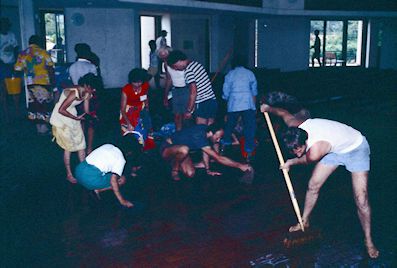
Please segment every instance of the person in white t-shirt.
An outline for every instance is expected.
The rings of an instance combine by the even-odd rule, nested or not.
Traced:
[[[184,119],[184,115],[187,111],[190,93],[189,89],[186,84],[185,77],[185,72],[183,71],[176,70],[171,67],[167,65],[166,59],[164,59],[166,72],[166,81],[164,91],[163,100],[163,104],[167,109],[169,106],[169,102],[170,96],[172,99],[172,111],[174,115],[174,121],[177,132],[182,129]]]
[[[113,190],[116,197],[122,206],[129,208],[133,206],[131,202],[125,199],[120,192],[119,186],[126,184],[126,179],[123,175],[123,172],[126,162],[125,158],[121,150],[117,147],[111,144],[104,144],[91,152],[84,161],[79,164],[76,168],[75,175],[77,182],[85,187],[86,189],[95,191],[98,197],[100,192],[109,190]]]
[[[157,52],[160,48],[165,48],[167,46],[167,42],[166,37],[168,33],[166,30],[163,30],[160,32],[160,36],[156,39],[155,43],[156,41],[156,48]]]
[[[364,233],[367,252],[370,258],[378,258],[379,252],[372,241],[371,232],[371,211],[368,199],[368,193],[367,189],[368,175],[370,168],[370,147],[365,137],[357,130],[349,126],[336,121],[324,119],[307,119],[303,120],[298,118],[282,108],[273,107],[266,104],[261,104],[261,112],[269,112],[281,117],[289,128],[284,132],[283,139],[286,146],[297,158],[289,159],[279,168],[289,170],[292,165],[307,164],[317,162],[308,184],[302,218],[305,227],[309,227],[309,217],[317,201],[319,195],[319,191],[331,174],[336,170],[338,166],[343,165],[351,173],[352,179],[353,190],[359,218]],[[289,232],[300,231],[300,225],[298,224],[289,228]]]
[[[82,49],[78,50],[76,50],[77,55],[77,59],[69,68],[69,74],[72,81],[74,85],[78,84],[79,79],[88,73],[92,73],[97,76],[98,75],[96,66],[89,60],[91,51]]]
[[[11,24],[8,18],[0,18],[0,60],[2,64],[14,64],[15,62],[16,56],[18,53],[18,44],[14,33],[10,31],[11,25]],[[12,66],[11,69],[12,71]]]

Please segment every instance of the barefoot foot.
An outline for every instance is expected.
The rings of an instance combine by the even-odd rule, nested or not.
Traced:
[[[365,241],[365,247],[366,245],[367,252],[370,258],[373,259],[378,258],[379,254],[379,251],[378,250],[372,242],[369,242]]]
[[[75,184],[77,183],[77,181],[75,177],[71,174],[68,174],[66,178],[70,183]]]
[[[293,232],[300,231],[301,229],[301,227],[299,223],[295,224],[297,225],[292,226],[289,228],[289,232]],[[304,221],[303,220],[303,225],[305,229],[308,228],[309,228],[309,223]]]
[[[194,163],[194,167],[197,168],[205,168],[205,165],[203,161],[201,161],[197,163]]]
[[[172,170],[171,176],[174,181],[180,181],[181,179],[179,175],[179,171],[177,170]]]

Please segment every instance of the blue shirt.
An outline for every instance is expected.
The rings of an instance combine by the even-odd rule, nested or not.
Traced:
[[[255,110],[256,108],[255,103],[253,97],[257,95],[257,81],[255,76],[252,71],[240,66],[233,69],[226,75],[225,80],[223,87],[223,93],[222,98],[227,101],[227,106],[228,112],[235,112],[249,110]]]
[[[209,146],[209,143],[206,134],[207,125],[194,125],[194,126],[186,128],[184,128],[181,130],[174,133],[171,137],[172,143],[175,144],[180,145],[184,145],[188,146],[190,150],[198,150],[203,148]]]

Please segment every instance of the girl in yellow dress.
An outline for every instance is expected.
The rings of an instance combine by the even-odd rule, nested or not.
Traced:
[[[92,90],[97,86],[98,77],[90,73],[82,77],[79,81],[79,85],[65,89],[62,93],[59,100],[54,107],[50,120],[50,124],[52,125],[52,133],[57,143],[64,151],[64,162],[67,175],[66,179],[72,183],[76,183],[77,182],[71,171],[70,160],[71,152],[77,152],[81,163],[85,158],[85,153],[86,145],[84,133],[82,127],[81,122],[89,112],[89,102],[92,96]],[[84,102],[84,113],[80,115],[77,114],[76,106],[83,102]]]

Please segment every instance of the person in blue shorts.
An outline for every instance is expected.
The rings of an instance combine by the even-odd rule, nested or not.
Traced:
[[[221,173],[210,170],[210,158],[213,158],[217,162],[223,165],[239,169],[245,172],[250,170],[253,168],[248,164],[240,163],[219,154],[211,147],[211,145],[219,142],[224,132],[222,126],[219,124],[215,123],[209,126],[201,124],[188,127],[176,132],[161,145],[160,150],[161,156],[166,160],[171,162],[172,168],[172,178],[176,181],[180,180],[179,174],[180,170],[186,177],[191,178],[195,176],[195,167],[189,155],[190,150],[201,150],[203,154],[203,161],[207,174],[212,176],[217,175],[221,175]]]
[[[203,65],[195,61],[188,59],[186,55],[181,51],[175,50],[169,53],[167,60],[167,65],[174,69],[185,72],[185,76],[186,84],[189,85],[189,98],[186,110],[184,114],[184,119],[190,119],[194,113],[196,119],[196,124],[202,124],[209,125],[214,123],[216,117],[218,104],[208,75]]]
[[[120,187],[126,183],[126,178],[122,175],[126,162],[125,158],[121,150],[117,147],[111,144],[104,144],[91,152],[84,161],[79,164],[76,168],[75,175],[77,182],[87,189],[94,191],[99,199],[99,193],[104,191],[111,190],[113,191],[116,197],[122,206],[129,208],[133,206],[131,202],[125,199],[120,192]]]
[[[285,123],[289,128],[283,133],[283,139],[287,149],[291,151],[297,158],[289,159],[280,168],[288,170],[294,165],[305,164],[317,162],[314,169],[308,184],[302,218],[304,226],[309,228],[309,217],[317,201],[320,190],[331,174],[336,170],[338,166],[344,166],[351,174],[355,201],[360,222],[364,232],[366,249],[370,258],[378,258],[379,252],[372,241],[371,232],[371,210],[368,198],[368,175],[370,168],[370,147],[365,137],[357,130],[349,126],[336,121],[316,118],[303,120],[293,115],[286,110],[282,108],[273,107],[266,104],[261,104],[261,112],[269,112],[281,117]],[[292,232],[300,230],[299,224],[290,227],[289,231]]]

